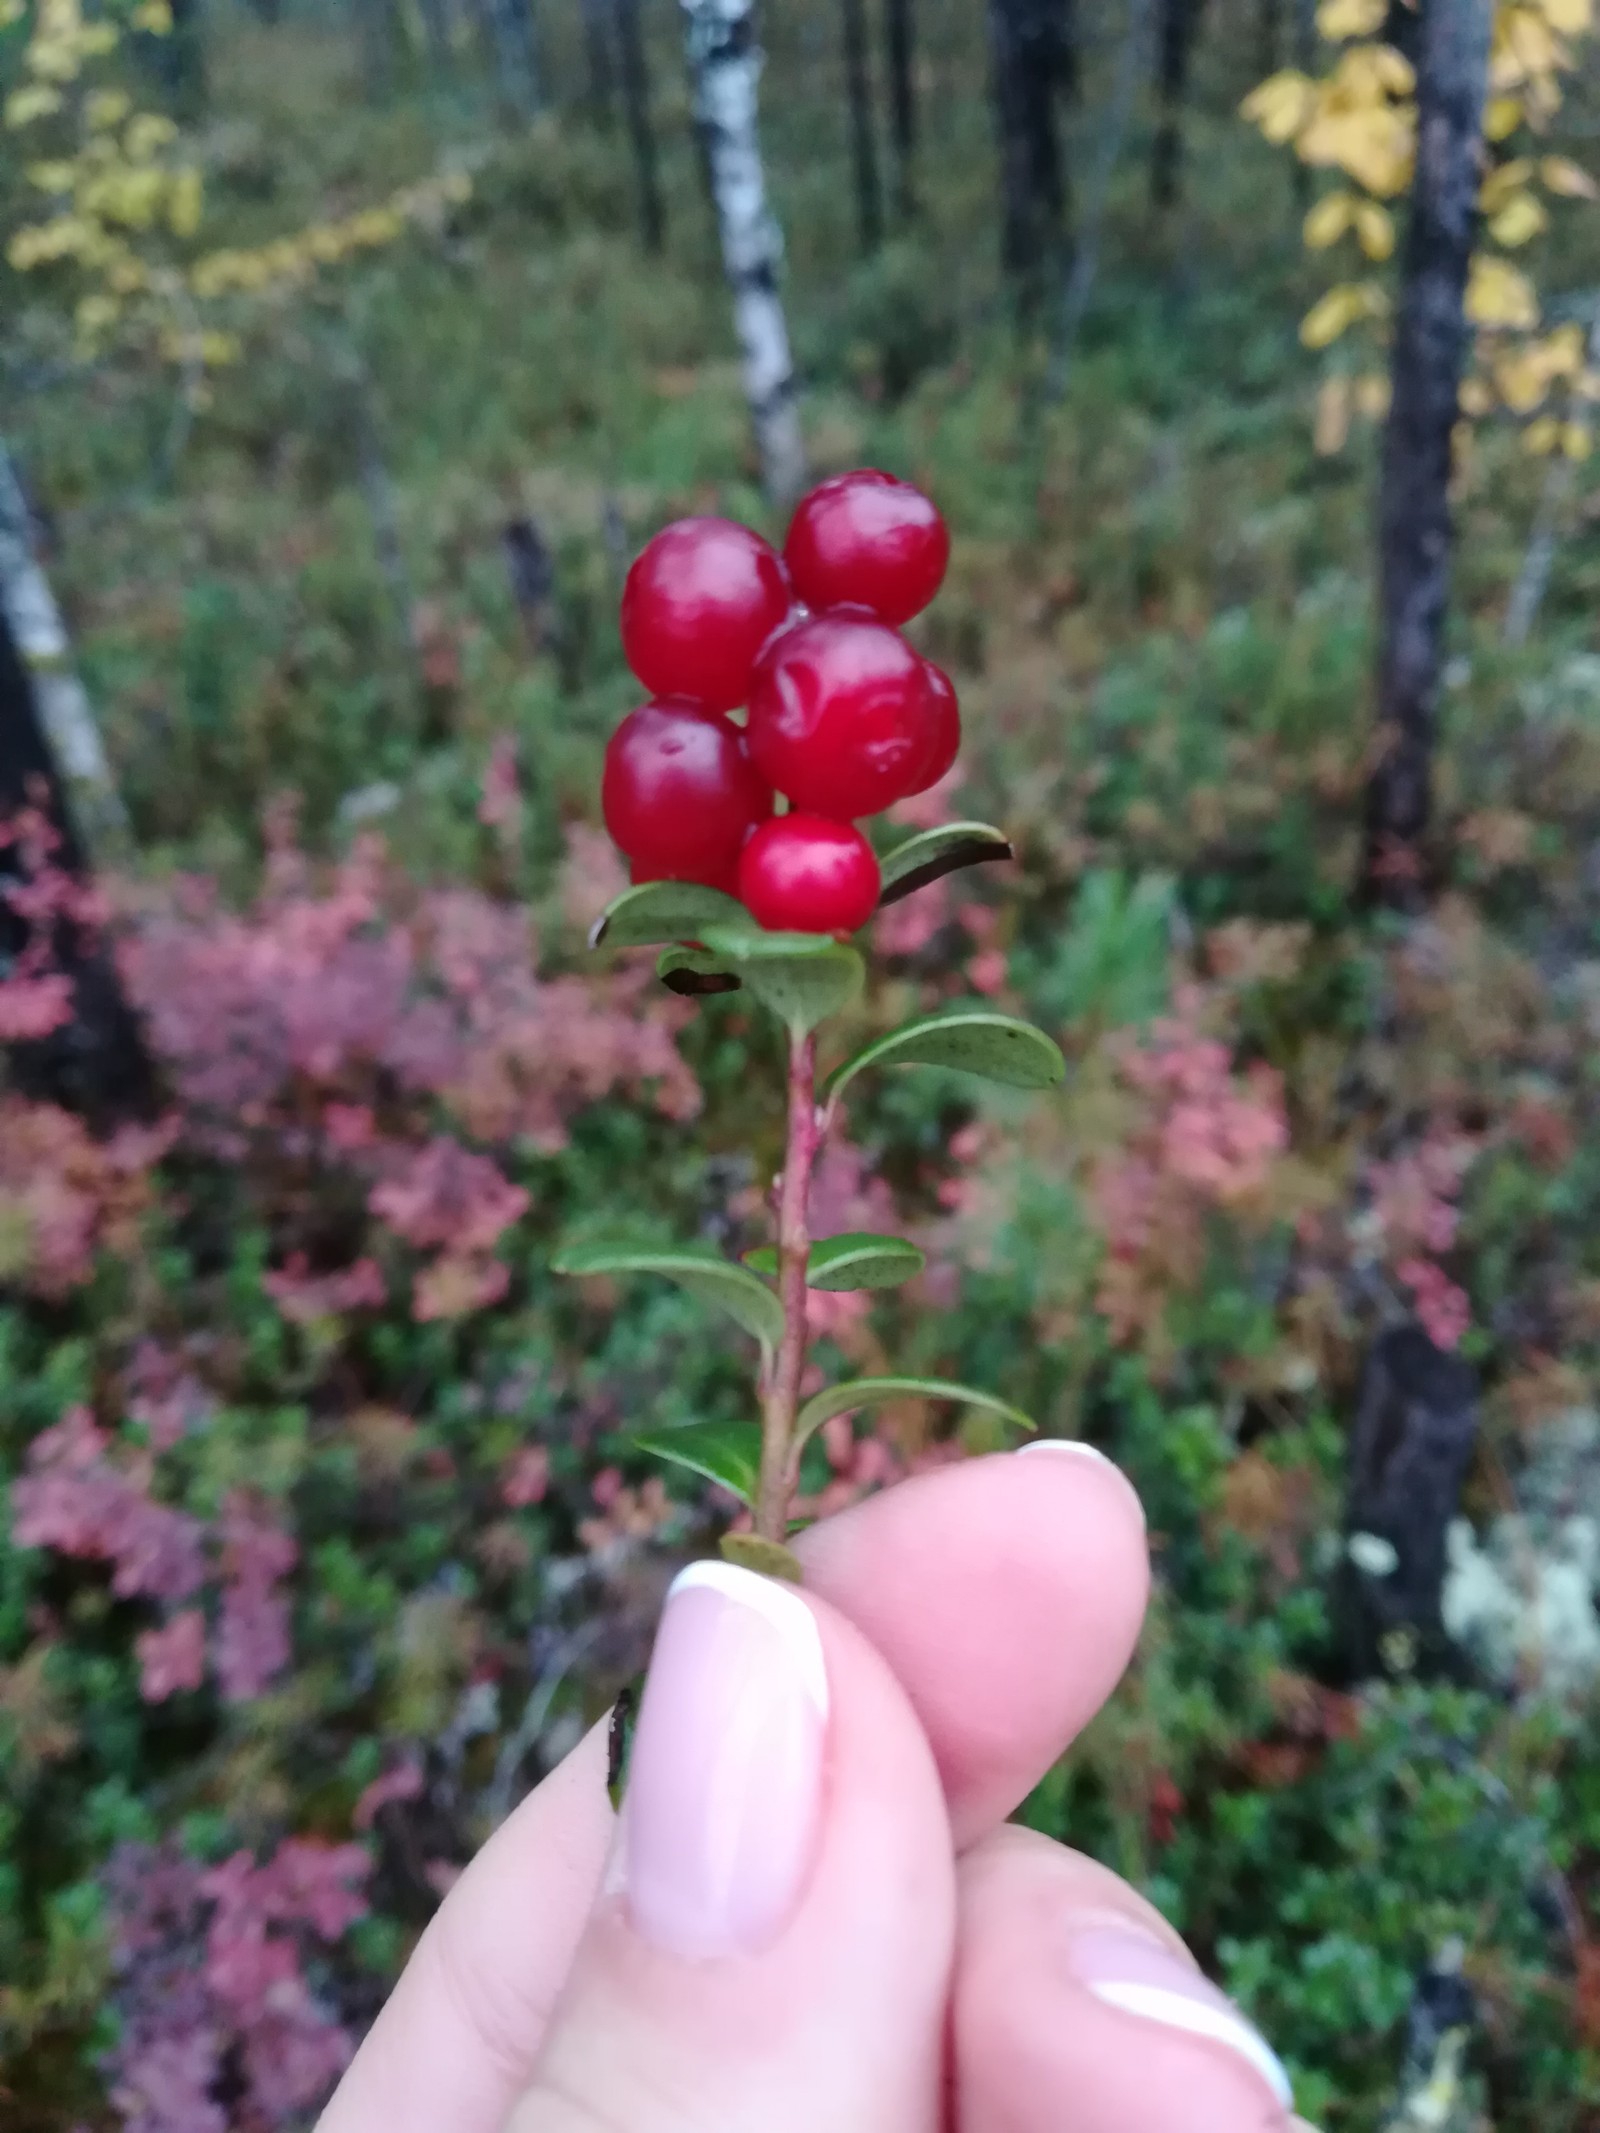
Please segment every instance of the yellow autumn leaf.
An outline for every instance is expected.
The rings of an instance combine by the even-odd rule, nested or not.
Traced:
[[[1313,103],[1313,89],[1308,77],[1296,70],[1283,70],[1263,82],[1244,99],[1240,107],[1241,116],[1258,127],[1268,141],[1281,146],[1292,138],[1309,114]],[[463,198],[464,194],[446,192],[448,198]]]
[[[1592,200],[1600,197],[1600,186],[1590,174],[1574,161],[1561,156],[1547,156],[1540,160],[1539,174],[1545,189],[1559,196]]]
[[[139,4],[134,7],[129,18],[133,27],[151,34],[162,35],[169,34],[174,24],[169,0],[139,0]]]
[[[1580,422],[1571,421],[1562,426],[1561,448],[1569,460],[1582,461],[1589,457],[1593,447],[1592,433],[1588,425]]]
[[[1508,95],[1492,98],[1486,107],[1484,123],[1485,134],[1489,141],[1497,143],[1508,138],[1523,121],[1524,107],[1520,98]]]
[[[4,123],[8,129],[19,130],[46,116],[52,115],[61,109],[62,97],[58,89],[39,83],[14,90],[7,96],[4,108]]]
[[[36,266],[73,256],[81,256],[92,250],[96,234],[94,225],[83,216],[62,216],[41,224],[27,225],[15,232],[7,249],[8,262],[20,273]]]
[[[74,323],[81,339],[93,339],[108,330],[120,316],[121,306],[115,298],[102,292],[91,292],[79,300],[74,313]]]
[[[1364,419],[1382,421],[1387,417],[1391,396],[1391,385],[1387,375],[1380,373],[1369,373],[1357,379],[1354,386],[1354,402],[1356,410]]]
[[[1525,349],[1500,360],[1494,367],[1495,384],[1501,398],[1508,409],[1517,414],[1530,414],[1544,399],[1549,389],[1550,374],[1537,349]]]
[[[1479,207],[1486,216],[1496,214],[1512,196],[1525,189],[1534,169],[1533,159],[1519,156],[1499,166],[1486,177],[1479,191]]]
[[[1472,258],[1466,295],[1466,314],[1479,326],[1499,326],[1530,330],[1538,323],[1538,303],[1529,279],[1506,262],[1480,253]]]
[[[1369,56],[1369,61],[1378,82],[1389,94],[1398,97],[1409,97],[1415,90],[1416,81],[1414,65],[1392,45],[1383,44],[1374,47]]]
[[[139,113],[130,120],[123,135],[123,148],[129,159],[135,162],[148,162],[177,138],[178,129],[170,119],[161,114]]]
[[[1513,196],[1488,223],[1489,234],[1495,241],[1511,250],[1529,241],[1548,226],[1548,213],[1535,196],[1527,191]]]
[[[1361,202],[1357,209],[1355,219],[1356,234],[1362,250],[1367,257],[1375,262],[1382,262],[1392,255],[1395,244],[1395,231],[1392,217],[1386,209],[1373,202]]]
[[[1592,28],[1593,18],[1592,0],[1538,0],[1542,13],[1552,29],[1562,36],[1580,36]]]
[[[1343,449],[1349,435],[1352,407],[1350,382],[1347,376],[1340,374],[1325,378],[1318,392],[1313,429],[1314,452],[1323,457],[1335,456]]]
[[[1369,292],[1361,284],[1338,284],[1325,293],[1301,321],[1300,338],[1305,347],[1316,349],[1328,346],[1337,339],[1353,324],[1370,313]]]
[[[1386,0],[1322,0],[1316,11],[1316,25],[1320,35],[1331,42],[1336,42],[1374,35],[1383,25],[1387,12]]]
[[[217,330],[208,330],[202,333],[200,341],[200,355],[207,368],[221,367],[238,361],[242,351],[238,336]]]
[[[1473,419],[1482,419],[1490,412],[1494,404],[1493,393],[1480,377],[1472,377],[1463,381],[1459,394],[1459,402],[1462,412]]]
[[[30,183],[37,189],[56,196],[65,196],[72,192],[76,176],[74,163],[66,160],[49,160],[30,165],[26,174]]]
[[[1357,204],[1348,193],[1341,191],[1326,196],[1309,211],[1303,224],[1303,242],[1310,249],[1325,249],[1337,241],[1351,224]]]
[[[102,132],[119,126],[132,110],[131,98],[122,90],[100,89],[90,93],[85,100],[84,111],[86,122],[92,132]]]
[[[1574,380],[1572,390],[1578,398],[1590,402],[1600,402],[1600,371],[1584,369]]]
[[[1528,425],[1524,433],[1524,443],[1526,451],[1536,456],[1547,456],[1560,448],[1563,426],[1555,417],[1543,416]]]

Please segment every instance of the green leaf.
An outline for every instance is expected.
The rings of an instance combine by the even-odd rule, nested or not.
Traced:
[[[630,1440],[636,1448],[698,1473],[738,1495],[746,1504],[754,1505],[759,1475],[762,1434],[759,1423],[741,1421],[694,1423],[636,1435]]]
[[[1066,1064],[1057,1044],[1034,1026],[1001,1013],[984,1002],[966,1002],[907,1023],[872,1042],[836,1070],[827,1083],[826,1096],[835,1098],[858,1073],[871,1066],[932,1065],[965,1071],[996,1082],[1024,1088],[1039,1088],[1062,1081]]]
[[[808,1259],[806,1280],[808,1288],[836,1292],[894,1287],[913,1277],[925,1267],[925,1255],[910,1240],[872,1233],[844,1233],[812,1244]],[[778,1255],[774,1247],[760,1247],[743,1254],[743,1264],[760,1275],[775,1279],[778,1271]]]
[[[726,960],[703,951],[686,947],[673,947],[664,951],[656,963],[657,975],[671,992],[690,997],[724,993],[740,989],[742,980],[727,965]]]
[[[880,862],[882,881],[879,909],[948,874],[976,864],[1012,859],[1013,846],[1001,830],[974,820],[942,825],[913,836],[886,855]]]
[[[700,884],[663,881],[641,884],[624,892],[609,904],[592,926],[588,943],[592,950],[605,943],[617,948],[699,939],[708,925],[749,920],[743,906],[725,893]]]
[[[805,1403],[797,1415],[794,1442],[796,1452],[817,1428],[835,1417],[867,1406],[905,1397],[940,1399],[993,1412],[1019,1428],[1032,1431],[1038,1426],[1021,1410],[979,1389],[945,1380],[908,1377],[864,1378],[828,1388]]]
[[[724,1558],[737,1566],[798,1585],[804,1582],[803,1567],[795,1554],[785,1546],[752,1533],[731,1533],[723,1535],[718,1550]]]
[[[712,925],[701,932],[705,947],[721,960],[734,966],[744,985],[798,1037],[808,1034],[818,1023],[847,1006],[863,986],[865,965],[857,951],[826,936],[762,931],[747,927]]]
[[[674,1281],[698,1299],[721,1309],[766,1346],[775,1348],[782,1340],[785,1319],[778,1297],[753,1273],[711,1251],[682,1247],[650,1248],[614,1242],[574,1245],[559,1253],[553,1263],[555,1272],[573,1277],[625,1273],[656,1273]]]

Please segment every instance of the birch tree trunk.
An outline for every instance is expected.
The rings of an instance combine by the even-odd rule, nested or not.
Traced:
[[[752,0],[681,0],[696,117],[708,166],[724,265],[733,299],[736,328],[744,359],[745,385],[766,492],[776,504],[793,502],[805,485],[806,468],[787,325],[778,285],[783,241],[768,204],[758,134],[758,88],[762,57],[755,33]]]
[[[859,242],[864,253],[870,254],[877,249],[882,237],[882,211],[866,18],[864,0],[841,0],[844,58]]]
[[[0,441],[0,605],[18,653],[31,675],[33,700],[51,754],[79,815],[92,837],[119,840],[126,834],[126,819],[113,782],[88,696],[72,665],[70,644],[61,613],[36,552],[31,515],[9,451]]]
[[[1051,282],[1058,278],[1066,247],[1066,182],[1058,127],[1058,106],[1065,67],[1067,20],[1062,0],[989,0],[988,16],[991,62],[1001,165],[1003,266],[1017,280],[1027,309],[1036,309]]]
[[[1368,893],[1399,908],[1416,908],[1423,892],[1422,843],[1430,819],[1432,763],[1453,541],[1449,486],[1467,332],[1463,298],[1478,219],[1477,204],[1493,0],[1424,0],[1417,64],[1418,145],[1391,363],[1391,406],[1383,438],[1379,512],[1379,651],[1377,685],[1378,757],[1367,792],[1364,882]]]
[[[664,245],[665,215],[659,179],[657,149],[652,120],[648,63],[640,15],[640,0],[615,0],[616,49],[620,63],[624,107],[634,173],[642,243],[647,254],[660,255]]]
[[[917,126],[915,83],[915,0],[886,0],[885,27],[891,137],[893,146],[895,205],[901,219],[910,219],[916,211],[914,172]]]

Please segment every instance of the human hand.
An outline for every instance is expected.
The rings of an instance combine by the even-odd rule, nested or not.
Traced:
[[[635,1739],[620,1838],[606,1797],[604,1728],[594,1729],[493,1837],[443,1904],[326,2112],[321,2133],[1105,2133],[1298,2133],[1279,2062],[1142,1897],[1097,1863],[1002,1821],[1108,1698],[1134,1649],[1148,1592],[1143,1517],[1125,1479],[1082,1447],[1043,1445],[916,1477],[804,1534],[805,1594],[719,1563],[694,1566],[668,1596]]]

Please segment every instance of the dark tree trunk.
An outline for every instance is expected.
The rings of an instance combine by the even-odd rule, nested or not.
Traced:
[[[557,634],[553,605],[556,586],[555,560],[539,526],[532,518],[520,515],[507,520],[500,535],[509,583],[530,653],[539,654]]]
[[[910,219],[916,209],[914,172],[917,126],[915,83],[915,0],[885,0],[886,55],[896,208],[901,218]]]
[[[399,36],[399,24],[394,0],[353,0],[361,57],[363,82],[367,99],[381,103],[393,87],[395,51]]]
[[[1439,1349],[1417,1325],[1404,1325],[1380,1334],[1368,1354],[1350,1446],[1343,1603],[1346,1657],[1353,1679],[1441,1664],[1450,1656],[1441,1622],[1448,1527],[1458,1511],[1461,1489],[1477,1438],[1478,1388],[1475,1373],[1461,1358]]]
[[[25,1095],[75,1111],[101,1132],[133,1119],[150,1119],[159,1107],[156,1077],[139,1028],[106,949],[82,928],[62,920],[53,926],[51,965],[73,982],[72,1021],[42,1039],[12,1046],[8,1056],[9,1078]],[[0,823],[35,805],[45,813],[62,840],[54,858],[63,869],[81,877],[87,868],[84,848],[71,816],[38,710],[31,674],[21,656],[4,611],[0,607]],[[33,929],[0,898],[0,975],[30,943]],[[14,877],[14,848],[0,847],[0,890]]]
[[[664,247],[665,215],[659,179],[657,149],[652,121],[648,62],[640,15],[640,0],[615,0],[615,28],[642,243],[646,252],[657,256]]]
[[[1159,19],[1157,65],[1158,115],[1152,148],[1151,181],[1153,202],[1162,209],[1174,205],[1178,197],[1182,157],[1183,109],[1193,51],[1205,0],[1162,0]]]
[[[1377,686],[1379,756],[1367,792],[1364,881],[1367,892],[1398,907],[1415,908],[1422,895],[1422,842],[1430,820],[1432,760],[1452,551],[1449,485],[1467,328],[1463,298],[1477,225],[1483,107],[1487,82],[1492,0],[1425,0],[1417,72],[1418,146],[1391,364],[1391,405],[1382,447],[1379,556],[1380,641]]]
[[[613,49],[612,15],[606,0],[581,0],[581,14],[587,78],[587,99],[595,118],[609,123],[615,99],[617,64]]]
[[[521,120],[529,117],[540,107],[540,90],[537,37],[532,0],[483,0],[501,98],[511,113]]]
[[[1001,162],[1003,265],[1017,282],[1028,308],[1034,308],[1059,276],[1066,245],[1066,181],[1060,141],[1058,109],[1069,44],[1064,0],[989,0],[988,21]]]
[[[1279,70],[1281,53],[1283,0],[1256,0],[1256,54],[1254,71],[1258,79],[1265,79]]]
[[[841,0],[844,59],[859,243],[864,253],[876,251],[882,236],[882,208],[864,0]]]

